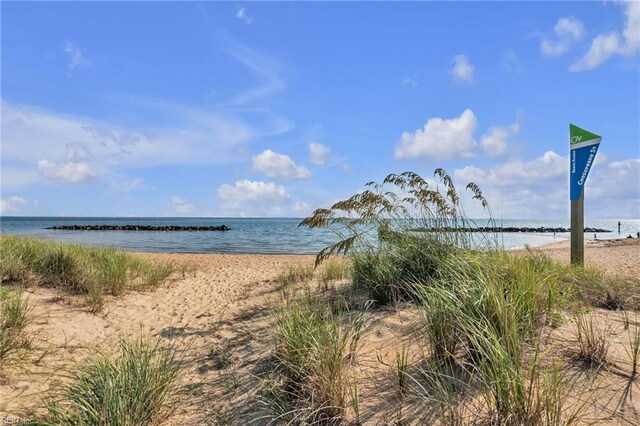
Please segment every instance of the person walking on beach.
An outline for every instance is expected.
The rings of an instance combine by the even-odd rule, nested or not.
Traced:
[[[622,222],[618,221],[618,231],[619,235],[621,231],[621,223]]]

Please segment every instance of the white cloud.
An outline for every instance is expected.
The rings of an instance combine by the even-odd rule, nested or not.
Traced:
[[[218,189],[218,196],[222,202],[222,209],[225,214],[244,216],[258,216],[281,215],[286,214],[286,206],[290,204],[290,196],[285,188],[272,182],[252,181],[246,179],[244,180],[236,181],[233,186],[228,184],[221,185]]]
[[[58,163],[44,159],[37,162],[38,171],[44,178],[55,180],[74,183],[84,182],[96,179],[98,176],[97,172],[91,168],[89,164],[80,162],[76,163],[74,162]]]
[[[37,183],[41,176],[51,177],[60,175],[57,171],[66,167],[67,173],[76,174],[84,169],[86,178],[91,176],[89,169],[103,176],[109,176],[111,171],[118,168],[139,168],[170,165],[207,165],[222,164],[237,161],[238,150],[246,146],[253,139],[285,132],[293,127],[290,121],[267,111],[252,112],[247,117],[241,112],[228,112],[223,109],[210,110],[166,103],[126,98],[127,104],[139,107],[136,114],[149,114],[157,125],[123,126],[95,119],[61,114],[34,107],[2,102],[2,159],[22,166],[7,167],[3,163],[2,176],[2,188],[19,187]],[[42,159],[47,159],[39,168],[40,176],[35,165]]]
[[[640,1],[628,1],[617,3],[624,8],[625,24],[622,33],[615,31],[599,34],[592,40],[589,50],[585,55],[570,65],[569,70],[573,72],[585,71],[596,68],[608,60],[615,55],[631,56],[637,53],[640,49]]]
[[[492,168],[485,169],[472,166],[468,166],[455,171],[456,178],[466,182],[471,181],[481,184],[489,184],[493,186],[506,188],[513,187],[519,187],[525,184],[530,185],[532,184],[546,186],[549,181],[551,181],[568,172],[568,159],[559,155],[553,151],[548,151],[542,156],[527,162],[516,160],[509,161]]]
[[[284,187],[271,182],[266,183],[262,181],[252,181],[245,179],[240,181],[236,181],[233,187],[224,183],[218,190],[218,196],[223,200],[231,202],[243,202],[247,201],[254,202],[262,202],[264,201],[277,203],[289,200],[289,195]]]
[[[508,140],[510,135],[509,130],[503,127],[495,126],[490,128],[488,133],[482,136],[481,140],[481,144],[484,154],[491,156],[496,156],[504,154],[506,151]]]
[[[626,17],[625,26],[623,32],[625,43],[623,47],[623,54],[631,55],[640,50],[640,2],[636,1],[629,1],[624,4],[625,8],[624,12]]]
[[[69,69],[72,70],[79,67],[90,65],[90,61],[85,57],[79,47],[74,43],[70,41],[67,41],[64,46],[64,51],[69,57]]]
[[[193,204],[187,202],[187,200],[181,197],[177,196],[172,196],[167,204],[169,211],[176,214],[181,215],[191,214],[197,210],[197,206]]]
[[[568,198],[569,160],[568,156],[562,156],[553,151],[548,151],[542,156],[529,161],[512,160],[494,167],[484,168],[469,166],[454,171],[455,182],[465,184],[471,181],[478,184],[489,201],[494,213],[498,215],[503,212],[505,217],[538,218],[567,217],[569,204]],[[602,218],[638,218],[640,203],[640,159],[633,159],[611,162],[602,154],[598,154],[597,160],[590,173],[585,190],[588,216]],[[467,204],[467,214],[478,215],[482,214],[481,208],[470,201]]]
[[[109,95],[108,100],[116,110],[129,110],[125,123],[79,115],[65,114],[31,105],[19,105],[2,100],[1,114],[2,128],[2,189],[30,186],[42,181],[43,174],[38,171],[37,162],[46,159],[42,167],[45,174],[56,176],[66,169],[83,168],[73,164],[85,164],[106,180],[118,175],[118,169],[131,169],[172,165],[213,165],[237,162],[239,157],[248,157],[247,143],[259,138],[286,133],[294,127],[294,122],[258,103],[286,87],[285,81],[280,74],[282,67],[277,61],[246,46],[223,34],[220,39],[226,52],[252,73],[258,81],[258,85],[238,92],[230,98],[213,105],[195,107],[154,99],[147,99],[130,95]],[[88,63],[81,50],[71,42],[65,46],[72,60],[73,68]]]
[[[310,160],[313,164],[318,165],[323,165],[327,162],[330,152],[330,148],[318,142],[310,142],[308,145]]]
[[[5,200],[0,198],[0,213],[11,212],[16,212],[22,207],[27,205],[28,201],[24,198],[17,196],[12,196]]]
[[[457,156],[467,157],[471,155],[476,143],[473,136],[478,126],[475,114],[470,109],[466,109],[459,117],[450,119],[430,118],[422,129],[418,129],[414,133],[404,132],[401,136],[400,144],[395,148],[395,158],[400,159],[424,156],[439,159],[451,158]]]
[[[634,191],[636,200],[640,197],[640,159],[628,159],[623,161],[606,162],[600,165],[596,162],[593,167],[593,176],[590,175],[587,181],[586,190],[590,198],[615,198],[622,197]],[[640,210],[640,202],[635,206]]]
[[[572,17],[559,18],[554,28],[556,38],[553,40],[546,38],[541,41],[540,48],[544,56],[551,57],[561,56],[568,52],[573,43],[582,39],[584,35],[585,31],[583,23],[577,19]]]
[[[584,35],[585,31],[583,23],[577,19],[572,17],[567,18],[560,18],[553,29],[558,37],[569,37],[575,40],[580,40]]]
[[[250,25],[253,21],[253,17],[248,16],[245,8],[239,8],[235,16],[240,20],[246,24]]]
[[[268,149],[264,151],[260,154],[252,158],[253,170],[259,171],[265,174],[267,177],[277,179],[302,179],[311,177],[311,173],[306,167],[297,165],[288,155],[280,154]]]
[[[492,156],[499,156],[505,153],[510,137],[518,133],[520,129],[520,112],[518,112],[516,122],[508,126],[491,126],[487,133],[481,136],[480,143],[476,140],[474,135],[478,127],[478,122],[474,112],[467,108],[459,117],[449,119],[435,118],[430,118],[422,129],[418,129],[414,133],[404,132],[401,136],[400,142],[395,150],[395,159],[401,159],[419,157],[427,157],[435,159],[467,158],[481,155]]]
[[[458,54],[453,58],[454,66],[451,72],[455,82],[469,84],[473,83],[474,77],[474,67],[470,64],[469,59],[466,55]]]
[[[604,34],[596,36],[593,40],[589,51],[580,59],[572,64],[569,68],[570,71],[575,72],[587,70],[595,68],[605,62],[620,50],[620,42],[618,34],[614,33]]]

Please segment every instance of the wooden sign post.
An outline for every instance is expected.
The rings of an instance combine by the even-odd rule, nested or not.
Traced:
[[[584,261],[584,192],[577,198],[579,199],[571,201],[571,226],[570,224],[571,231],[570,248],[571,264],[576,265],[583,265]]]

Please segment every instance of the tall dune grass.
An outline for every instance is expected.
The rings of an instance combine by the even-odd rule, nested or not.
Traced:
[[[101,308],[104,294],[119,295],[128,290],[146,287],[156,287],[170,275],[174,269],[171,265],[146,262],[129,254],[108,248],[91,248],[73,244],[66,244],[34,238],[23,238],[12,236],[3,236],[0,240],[0,251],[2,255],[0,262],[0,277],[3,283],[10,282],[28,285],[33,284],[60,289],[69,294],[85,295],[92,310],[96,311]]]
[[[11,289],[0,288],[0,366],[4,366],[14,353],[18,350],[28,345],[28,340],[24,330],[31,319],[30,312],[30,308],[27,300],[22,297],[22,292],[19,288]]]
[[[316,258],[316,266],[333,254],[351,254],[353,287],[368,290],[370,298],[383,305],[402,299],[410,302],[422,312],[422,322],[417,336],[430,351],[419,367],[420,377],[407,376],[406,354],[397,355],[398,382],[404,390],[408,386],[439,405],[439,421],[444,424],[466,424],[461,403],[479,398],[484,401],[481,412],[473,408],[474,422],[483,411],[488,423],[504,425],[567,425],[575,422],[583,405],[568,406],[568,395],[571,389],[559,367],[543,361],[540,347],[541,327],[557,324],[566,308],[576,302],[589,300],[592,304],[612,302],[613,309],[622,298],[612,285],[603,284],[602,276],[588,269],[571,268],[532,251],[523,256],[514,256],[499,250],[496,235],[469,233],[468,228],[475,225],[466,215],[452,179],[440,168],[434,174],[440,181],[435,183],[411,172],[388,176],[381,184],[369,183],[366,190],[327,209],[319,209],[302,221],[301,226],[332,229],[341,238],[338,243],[321,251]],[[490,214],[488,204],[479,187],[471,182],[465,186]],[[313,342],[319,327],[306,327],[307,339]],[[293,381],[305,383],[302,377],[292,377]],[[291,341],[300,342],[301,338],[297,336]]]
[[[548,424],[546,419],[554,418],[553,424],[566,424],[575,421],[575,413],[558,413],[558,407],[566,404],[567,389],[554,368],[540,364],[538,345],[539,329],[550,322],[557,312],[561,311],[572,298],[572,290],[565,288],[563,269],[541,257],[517,257],[501,252],[478,252],[466,251],[445,262],[439,279],[428,286],[418,286],[420,305],[424,319],[424,335],[432,352],[432,359],[445,366],[458,365],[478,380],[493,422],[497,424]],[[466,383],[467,391],[472,387]]]
[[[46,413],[30,417],[34,425],[103,425],[126,426],[157,425],[168,417],[176,407],[175,389],[178,372],[177,352],[175,347],[163,348],[158,342],[145,337],[119,341],[119,352],[115,358],[99,353],[78,366],[77,370],[71,375],[69,382],[63,389],[47,397],[44,404]]]
[[[276,359],[282,371],[284,382],[280,391],[280,401],[288,401],[282,415],[301,423],[309,422],[315,424],[338,424],[344,419],[346,406],[353,403],[353,387],[348,376],[348,360],[355,352],[359,341],[362,324],[362,316],[350,314],[327,303],[320,297],[308,293],[303,297],[287,304],[276,312]]]
[[[466,231],[476,224],[466,216],[464,208],[452,178],[442,169],[436,169],[434,175],[439,181],[424,178],[413,172],[389,175],[381,183],[369,182],[365,190],[345,200],[337,202],[328,209],[316,209],[310,217],[304,219],[300,225],[311,228],[327,228],[335,232],[340,238],[339,242],[322,250],[316,258],[316,266],[333,254],[353,253],[353,276],[354,284],[369,291],[372,299],[384,305],[396,300],[410,298],[415,294],[413,288],[407,286],[412,282],[425,283],[427,278],[437,275],[442,261],[459,249],[480,246],[494,248],[498,245],[494,234],[473,234]],[[473,183],[469,183],[464,187],[472,193],[472,199],[477,200],[490,213],[489,205],[478,186]]]

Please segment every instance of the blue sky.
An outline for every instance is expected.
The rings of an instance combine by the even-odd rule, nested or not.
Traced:
[[[587,218],[640,218],[640,2],[453,2],[399,3],[251,2],[1,3],[2,211],[4,215],[145,216],[302,216],[362,189],[364,183],[409,169],[430,177],[437,166],[445,168],[460,186],[470,181],[480,184],[498,216],[508,218],[566,218],[568,214],[568,124],[572,122],[604,137],[586,188]],[[467,203],[468,214],[480,216],[480,207]]]

